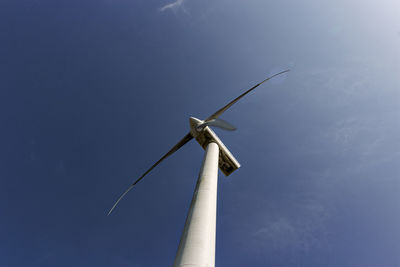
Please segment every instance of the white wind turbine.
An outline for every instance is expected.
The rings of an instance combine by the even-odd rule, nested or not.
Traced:
[[[190,116],[190,131],[173,147],[134,182],[128,188],[117,200],[108,213],[109,216],[117,205],[126,194],[155,167],[166,158],[171,155],[192,139],[195,138],[206,151],[190,207],[187,217],[174,263],[174,266],[199,266],[210,267],[215,265],[215,241],[217,190],[218,168],[227,176],[240,167],[240,165],[218,137],[208,126],[212,126],[231,131],[237,129],[227,122],[219,118],[224,112],[240,99],[260,85],[274,77],[290,71],[286,70],[271,76],[249,89],[203,121]]]

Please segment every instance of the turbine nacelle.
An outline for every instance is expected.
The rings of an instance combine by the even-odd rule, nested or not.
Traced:
[[[206,126],[215,126],[221,128],[225,130],[233,130],[237,128],[224,121],[217,119],[213,119],[208,121],[201,120],[194,117],[189,117],[190,127],[190,132],[191,134],[201,146],[205,149],[210,142],[216,143],[219,147],[219,167],[222,172],[227,176],[229,175],[240,167],[239,163],[223,143],[211,128]]]
[[[205,121],[198,119],[194,117],[190,117],[189,119],[190,127],[190,132],[194,138],[195,137],[206,127],[203,127]]]
[[[190,120],[190,133],[195,137],[201,132],[208,126],[212,126],[220,128],[224,130],[231,131],[237,130],[236,129],[236,127],[225,121],[221,119],[214,118],[212,119],[208,119],[204,121],[196,118],[194,117],[190,117],[189,122]]]

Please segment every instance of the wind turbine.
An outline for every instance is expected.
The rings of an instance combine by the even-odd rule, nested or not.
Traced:
[[[239,100],[246,95],[265,82],[276,76],[280,75],[290,70],[285,70],[269,77],[252,87],[204,120],[190,117],[190,131],[174,146],[135,181],[125,190],[117,200],[108,213],[109,216],[111,213],[126,194],[153,169],[161,162],[178,150],[194,137],[205,150],[205,154],[189,211],[187,217],[174,263],[174,266],[199,266],[210,267],[215,265],[215,244],[216,212],[217,190],[218,168],[227,176],[240,167],[239,163],[225,146],[215,133],[209,126],[212,126],[231,131],[237,129],[227,122],[219,118],[223,113]]]

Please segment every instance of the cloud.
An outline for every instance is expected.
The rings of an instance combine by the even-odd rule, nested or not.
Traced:
[[[270,211],[267,212],[259,217],[258,227],[254,225],[255,230],[252,234],[253,238],[253,245],[264,249],[283,250],[291,249],[299,251],[308,251],[314,248],[326,245],[325,239],[327,230],[325,225],[329,215],[328,210],[321,204],[319,199],[315,199],[313,200],[307,200],[299,201],[296,206],[296,211],[292,210],[285,212],[280,211],[279,216],[273,216]]]
[[[184,0],[176,0],[175,2],[165,5],[164,6],[160,8],[161,13],[162,12],[168,9],[173,9],[171,10],[175,11],[180,7],[183,5]]]
[[[267,240],[272,245],[276,248],[282,249],[287,247],[290,243],[292,245],[299,242],[299,238],[296,227],[292,225],[290,221],[284,218],[279,219],[268,223],[266,225],[260,228],[253,233],[253,236],[257,237],[263,240],[263,242]]]

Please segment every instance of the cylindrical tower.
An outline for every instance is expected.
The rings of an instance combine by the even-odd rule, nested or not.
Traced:
[[[174,263],[174,267],[215,267],[215,251],[216,229],[217,186],[218,182],[218,170],[219,148],[216,143],[212,142],[207,145],[205,154],[200,172],[189,210]]]

